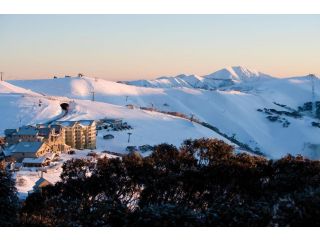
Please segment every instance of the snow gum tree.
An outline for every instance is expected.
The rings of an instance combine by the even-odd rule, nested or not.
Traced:
[[[320,226],[320,193],[319,189],[320,179],[320,161],[311,161],[300,156],[286,156],[276,161],[268,160],[264,157],[254,156],[245,153],[235,154],[233,147],[221,141],[213,139],[185,140],[180,148],[167,144],[161,144],[154,147],[153,151],[149,156],[143,157],[135,152],[118,159],[103,158],[95,162],[83,159],[75,159],[65,163],[61,177],[62,181],[53,186],[45,187],[41,194],[37,193],[30,195],[27,199],[20,215],[21,225],[54,226]]]

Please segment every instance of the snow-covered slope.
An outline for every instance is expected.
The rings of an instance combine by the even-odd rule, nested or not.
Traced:
[[[136,86],[112,82],[101,79],[84,78],[67,78],[43,80],[9,81],[14,85],[46,95],[62,96],[77,100],[81,109],[72,118],[79,118],[99,116],[112,112],[109,104],[120,106],[122,110],[114,111],[127,118],[126,113],[132,114],[132,122],[135,126],[151,124],[156,129],[165,126],[171,129],[167,132],[163,129],[156,131],[179,136],[188,137],[182,133],[183,124],[178,126],[175,122],[160,120],[164,115],[140,114],[140,110],[131,110],[122,108],[129,103],[139,107],[154,107],[162,111],[174,111],[183,113],[190,116],[192,114],[197,118],[216,127],[223,133],[233,137],[239,141],[248,145],[252,148],[258,148],[269,157],[278,158],[288,153],[295,154],[302,154],[312,157],[320,158],[320,153],[311,151],[308,146],[320,144],[320,128],[312,127],[311,122],[316,120],[308,115],[300,118],[296,118],[289,116],[278,116],[290,122],[289,126],[283,128],[283,123],[268,120],[268,114],[256,110],[261,109],[273,109],[277,111],[292,111],[297,109],[305,103],[311,100],[311,81],[307,79],[296,79],[292,78],[282,79],[270,77],[269,75],[239,67],[219,71],[204,77],[198,77],[181,75],[171,78],[162,77],[151,87]],[[190,87],[211,82],[219,81],[231,83],[214,90],[207,91],[201,87]],[[145,128],[140,133],[141,138],[145,135],[147,141],[152,142],[154,131],[149,134]],[[199,130],[193,128],[191,136],[208,136]],[[93,96],[94,91],[95,103],[84,100],[91,100]],[[319,91],[316,91],[316,99],[320,99]],[[162,137],[163,141],[169,141],[168,137]],[[164,86],[165,80],[172,79]],[[317,83],[318,89],[320,89],[319,80]],[[189,127],[184,130],[189,132]],[[219,78],[214,79],[207,76]],[[230,79],[220,79],[221,77]]]
[[[34,92],[11,84],[7,82],[2,81],[0,84],[0,108],[1,112],[0,129],[0,136],[6,128],[16,128],[22,125],[26,124],[30,124],[44,122],[52,118],[60,113],[61,109],[59,105],[59,101],[45,97],[40,94]]]
[[[218,138],[230,143],[228,140],[212,131],[202,126],[183,119],[155,112],[143,111],[139,109],[127,109],[126,107],[100,102],[93,102],[89,100],[75,100],[76,106],[72,112],[62,120],[100,119],[107,117],[116,118],[121,118],[134,128],[132,130],[126,131],[112,132],[115,138],[107,141],[102,139],[103,134],[99,134],[98,149],[103,149],[123,153],[128,145],[128,132],[132,132],[130,143],[129,145],[141,146],[146,144],[153,145],[165,142],[179,146],[185,139],[206,137],[213,138]]]
[[[21,87],[16,86],[4,81],[0,81],[0,94],[8,93],[13,94],[18,94],[35,95],[40,95],[36,93],[35,93],[30,90],[25,89]]]
[[[31,91],[26,91],[30,94],[25,95],[25,90],[20,87],[16,87],[8,83],[0,83],[0,90],[3,84],[6,88],[14,90],[6,93],[0,93],[0,108],[2,113],[5,117],[0,120],[0,134],[1,136],[6,128],[16,128],[23,125],[40,123],[44,123],[53,119],[61,113],[60,102],[70,101],[72,107],[67,116],[60,120],[102,119],[106,117],[117,118],[121,118],[133,127],[130,145],[127,141],[128,136],[126,131],[114,132],[115,138],[106,142],[100,133],[97,144],[99,150],[106,150],[123,153],[128,145],[142,146],[146,144],[153,145],[165,142],[179,146],[183,140],[190,138],[199,138],[203,137],[218,138],[230,143],[228,140],[216,133],[198,124],[192,123],[187,120],[154,112],[148,112],[138,109],[129,109],[123,106],[107,103],[107,99],[122,102],[125,96],[119,95],[123,92],[132,96],[137,96],[145,94],[152,94],[152,92],[133,88],[125,85],[101,80],[96,81],[90,78],[68,78],[64,79],[57,79],[56,81],[44,80],[31,81],[18,81],[27,88],[32,88],[42,94],[38,94]],[[96,101],[86,100],[91,98],[91,91],[93,87],[97,90],[97,98],[105,101]]]
[[[153,80],[139,80],[127,82],[121,82],[126,84],[131,85],[143,87],[164,88],[181,87],[198,88],[202,88],[204,83],[204,78],[196,75],[189,75],[181,74],[174,77],[168,77],[164,76]]]

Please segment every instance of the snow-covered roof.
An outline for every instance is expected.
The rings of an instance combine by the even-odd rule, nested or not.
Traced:
[[[41,158],[43,157],[39,158],[24,158],[22,161],[22,163],[33,164],[40,164],[45,162],[45,158]]]
[[[17,133],[17,129],[5,129],[4,132],[5,135],[8,136],[14,134],[12,133]]]
[[[50,133],[51,133],[51,129],[49,128],[40,128],[39,130],[39,134],[40,136],[49,137]]]
[[[86,126],[90,126],[94,124],[96,122],[93,120],[82,120],[78,121],[81,125]]]
[[[55,124],[58,124],[65,127],[70,127],[74,126],[77,122],[78,121],[56,121]]]
[[[42,142],[20,142],[14,145],[9,148],[10,150],[12,149],[11,153],[12,152],[16,153],[19,152],[27,152],[29,153],[36,152],[41,148],[44,143]]]
[[[42,177],[40,179],[36,181],[34,187],[33,185],[33,189],[37,189],[43,182],[47,182],[49,185],[53,185],[51,182],[46,179]]]
[[[19,135],[37,135],[38,133],[38,129],[34,127],[28,126],[23,126],[25,127],[20,127],[17,133]]]
[[[120,118],[105,118],[102,120],[108,123],[113,123],[122,121],[122,119]]]

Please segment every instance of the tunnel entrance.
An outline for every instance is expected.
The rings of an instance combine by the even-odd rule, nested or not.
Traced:
[[[69,104],[67,103],[61,103],[60,105],[63,110],[68,111],[69,107]]]

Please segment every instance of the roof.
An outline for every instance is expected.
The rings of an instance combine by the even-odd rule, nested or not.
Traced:
[[[94,124],[95,124],[95,120],[82,120],[78,121],[81,125],[86,126],[90,126]]]
[[[4,132],[5,135],[8,136],[14,134],[12,133],[17,133],[17,129],[6,129]]]
[[[58,124],[65,127],[70,127],[74,126],[77,122],[75,121],[57,121],[53,123]]]
[[[50,125],[47,123],[43,123],[35,125],[39,128],[47,127]]]
[[[49,137],[51,132],[51,129],[49,128],[40,128],[39,130],[39,134],[40,136]]]
[[[45,179],[46,178],[41,177],[40,179],[36,181],[34,186],[32,187],[35,189],[39,187],[43,182],[46,182],[50,185],[54,185],[52,183]]]
[[[24,158],[22,162],[22,163],[35,164],[40,164],[44,162],[45,162],[45,158]]]
[[[9,149],[4,148],[6,149],[3,149],[3,153],[5,157],[8,157],[12,155],[11,152],[12,151],[9,147]]]
[[[21,152],[25,152],[30,153],[36,152],[41,148],[44,143],[42,142],[20,142],[14,145],[13,144],[13,148],[9,147],[11,148],[13,153]]]
[[[38,129],[34,127],[28,126],[23,126],[25,127],[20,127],[17,133],[19,135],[37,135],[38,133]]]
[[[22,162],[23,163],[42,163],[46,161],[47,159],[52,160],[53,160],[56,155],[55,153],[47,153],[43,156],[38,158],[24,158]]]
[[[119,118],[104,118],[103,121],[109,123],[119,122],[123,120]]]

